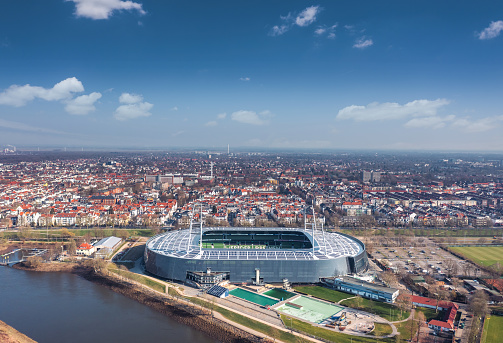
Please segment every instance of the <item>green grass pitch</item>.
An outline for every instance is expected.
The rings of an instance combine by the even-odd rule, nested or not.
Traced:
[[[451,250],[480,265],[486,266],[490,266],[498,262],[503,264],[503,247],[497,246],[491,246],[487,247],[450,247]]]

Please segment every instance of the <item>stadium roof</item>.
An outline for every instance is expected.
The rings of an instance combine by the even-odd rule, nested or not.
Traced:
[[[148,244],[149,249],[159,254],[181,258],[211,260],[310,260],[333,259],[343,256],[355,256],[363,251],[363,246],[355,239],[341,234],[315,230],[313,242],[311,229],[306,230],[302,228],[260,228],[222,227],[213,227],[209,228],[203,228],[203,233],[209,231],[291,231],[304,233],[309,239],[313,245],[314,249],[300,249],[227,249],[224,248],[200,249],[199,244],[201,232],[199,228],[191,230],[187,229],[176,231],[171,231],[157,236],[151,239]]]

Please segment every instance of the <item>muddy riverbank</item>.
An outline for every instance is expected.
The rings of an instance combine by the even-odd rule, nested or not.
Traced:
[[[5,343],[37,343],[37,342],[26,336],[4,322],[0,320],[0,342]]]

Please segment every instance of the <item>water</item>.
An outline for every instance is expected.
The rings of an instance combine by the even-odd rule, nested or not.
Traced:
[[[138,342],[197,342],[205,343],[216,342],[193,328],[183,325],[139,303],[72,274],[62,273],[45,273],[21,271],[6,267],[0,267],[0,319],[40,343],[76,342],[86,342],[106,343],[115,342],[127,343]]]

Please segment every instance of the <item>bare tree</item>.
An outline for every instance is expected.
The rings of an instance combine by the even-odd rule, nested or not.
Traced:
[[[474,268],[472,264],[468,262],[465,261],[464,265],[463,263],[463,270],[464,276],[468,276],[468,277],[472,275]]]
[[[486,293],[482,290],[476,290],[470,301],[470,308],[473,312],[475,316],[481,316],[485,315],[488,311],[488,297]]]
[[[389,286],[392,286],[398,284],[398,281],[396,276],[393,272],[389,271],[384,271],[379,274],[380,279],[386,284]]]
[[[403,316],[403,311],[409,311],[412,307],[412,302],[411,298],[408,294],[402,293],[400,293],[396,300],[396,304],[400,310],[401,312],[400,318],[401,317]]]
[[[444,262],[445,269],[447,272],[447,276],[450,278],[458,274],[458,264],[456,260],[452,259],[449,259]]]

